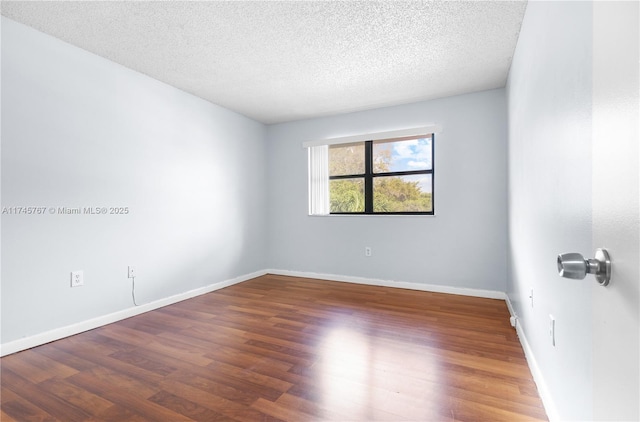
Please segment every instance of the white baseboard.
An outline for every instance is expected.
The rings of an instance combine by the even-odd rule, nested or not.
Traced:
[[[511,303],[508,295],[504,295],[508,309],[512,317],[515,317],[516,323],[516,331],[520,342],[524,351],[527,362],[537,387],[537,389],[550,422],[559,421],[560,419],[558,415],[556,406],[545,381],[541,370],[538,365],[532,349],[529,344],[520,321]]]
[[[0,345],[0,356],[4,356],[97,328],[115,322],[201,295],[251,279],[268,273],[343,282],[417,290],[498,299],[506,299],[503,292],[487,290],[462,288],[446,286],[376,279],[328,274],[270,269],[258,271],[196,289],[185,292],[134,307],[129,308],[102,316],[45,332],[19,339]]]
[[[0,346],[0,356],[4,356],[34,347],[67,337],[150,311],[226,287],[266,274],[266,271],[258,271],[251,273],[236,277],[232,279],[226,280],[203,287],[178,294],[134,307],[129,308],[106,315],[34,335],[9,342]]]
[[[419,283],[388,280],[330,274],[285,270],[273,269],[269,269],[265,272],[269,274],[288,276],[294,276],[299,277],[360,284],[399,288],[423,291],[461,295],[505,300],[506,296],[504,292],[489,290],[476,289]]]

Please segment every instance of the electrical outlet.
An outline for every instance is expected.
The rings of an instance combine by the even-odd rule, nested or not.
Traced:
[[[372,255],[372,248],[367,246],[366,248],[365,246],[365,256],[367,257],[371,257]]]
[[[128,278],[135,278],[137,274],[135,266],[128,266]]]
[[[530,290],[530,294],[529,296],[532,309],[534,306],[534,291],[532,287]]]
[[[555,337],[555,318],[553,315],[549,314],[549,334],[552,346],[556,347],[555,346],[556,344]]]
[[[83,271],[79,270],[81,271],[72,271],[71,274],[71,287],[76,287],[83,286],[84,284]]]

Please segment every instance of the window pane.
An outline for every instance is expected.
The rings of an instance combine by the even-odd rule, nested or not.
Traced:
[[[331,211],[332,213],[341,212],[364,212],[365,208],[364,193],[364,178],[353,178],[349,179],[330,180],[330,195]]]
[[[373,189],[374,194],[373,203],[374,212],[429,212],[433,211],[432,195],[432,174],[418,174],[420,175],[378,177],[374,178]]]
[[[428,138],[424,138],[396,141],[373,141],[373,167],[374,173],[421,170],[432,170],[432,149],[431,145],[432,139],[430,135]]]
[[[331,146],[329,148],[329,172],[330,176],[349,175],[357,175],[364,174],[365,170],[365,164],[364,143],[360,142],[355,144],[346,144]]]

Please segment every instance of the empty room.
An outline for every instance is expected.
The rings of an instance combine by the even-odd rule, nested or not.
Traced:
[[[1,1],[0,421],[640,421],[640,6],[634,1]]]

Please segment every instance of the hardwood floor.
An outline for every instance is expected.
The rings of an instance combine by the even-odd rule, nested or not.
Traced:
[[[1,421],[10,421],[276,421],[302,421],[321,420],[344,421],[510,421],[547,420],[515,331],[510,325],[505,301],[268,275],[81,334],[1,358]]]

